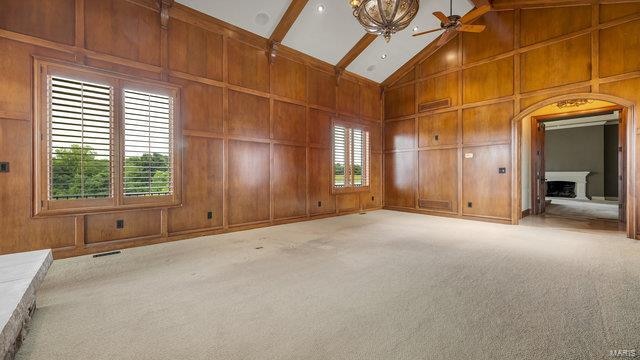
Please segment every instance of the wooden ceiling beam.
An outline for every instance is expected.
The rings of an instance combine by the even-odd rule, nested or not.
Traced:
[[[373,34],[367,33],[361,38],[343,58],[336,64],[336,68],[342,70],[346,69],[377,37],[377,36]]]
[[[292,0],[290,4],[282,18],[274,30],[269,39],[271,43],[281,43],[292,26],[306,5],[309,0]]]

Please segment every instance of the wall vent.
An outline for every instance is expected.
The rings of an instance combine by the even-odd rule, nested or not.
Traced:
[[[450,107],[451,106],[451,102],[450,97],[446,99],[439,100],[428,102],[422,103],[418,105],[418,110],[419,112],[423,112],[433,110]]]
[[[450,211],[452,210],[452,206],[451,201],[429,200],[423,199],[419,199],[419,207],[424,209],[435,210],[446,211]]]

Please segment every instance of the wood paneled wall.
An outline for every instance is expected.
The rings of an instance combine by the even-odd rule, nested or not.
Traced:
[[[430,55],[427,47],[422,57],[414,59],[385,82],[385,123],[384,128],[385,204],[388,208],[449,216],[478,218],[509,223],[519,211],[513,211],[512,165],[517,154],[511,148],[517,132],[512,129],[512,119],[523,110],[541,101],[560,95],[589,92],[612,95],[639,104],[640,98],[640,2],[608,1],[594,2],[560,6],[551,1],[530,2],[536,7],[527,7],[527,1],[499,1],[501,11],[491,11],[476,23],[487,24],[487,30],[479,34],[464,33]],[[451,106],[419,113],[419,104],[449,99]],[[508,3],[518,5],[509,8]]]
[[[0,254],[53,247],[56,257],[63,257],[292,221],[382,207],[382,105],[380,85],[348,73],[336,78],[334,67],[282,46],[272,64],[266,56],[269,41],[175,3],[170,9],[168,22],[162,27],[158,2],[153,0],[4,0],[0,4],[0,161],[10,161],[10,172],[0,174]],[[182,207],[42,218],[32,218],[32,134],[33,112],[32,85],[34,56],[46,57],[145,78],[170,81],[181,86],[181,113],[183,158]],[[372,175],[370,192],[334,195],[331,190],[331,123],[333,118],[368,124],[372,134]],[[124,220],[124,229],[115,229],[118,219]]]

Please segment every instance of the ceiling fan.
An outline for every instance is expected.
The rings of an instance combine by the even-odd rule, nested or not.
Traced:
[[[471,25],[469,23],[490,11],[491,7],[490,5],[483,5],[471,11],[464,16],[454,15],[452,8],[452,0],[450,1],[450,16],[447,17],[446,15],[439,11],[433,13],[441,22],[441,28],[420,32],[412,35],[415,36],[413,37],[439,31],[445,31],[441,36],[436,46],[441,46],[445,44],[459,32],[464,32],[479,33],[485,30],[486,26],[484,25]]]

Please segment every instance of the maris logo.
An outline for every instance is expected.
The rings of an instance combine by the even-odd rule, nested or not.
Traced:
[[[624,350],[621,349],[617,350],[610,350],[609,355],[611,356],[609,357],[622,358],[636,358],[638,355],[636,350],[634,349],[628,349]]]

